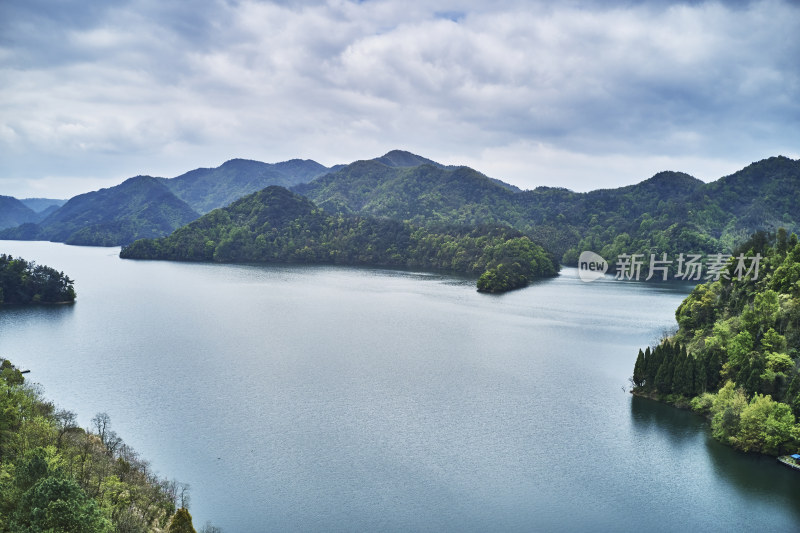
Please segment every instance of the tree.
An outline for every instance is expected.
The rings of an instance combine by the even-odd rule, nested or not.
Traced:
[[[645,383],[645,366],[644,353],[640,348],[634,368],[633,377],[633,382],[636,387],[642,387]]]
[[[726,443],[731,443],[731,437],[735,437],[739,431],[740,419],[741,415],[748,403],[744,391],[736,386],[732,381],[728,381],[718,393],[714,399],[711,409],[712,419],[712,433],[714,437]]]
[[[96,502],[85,493],[75,481],[58,476],[52,476],[41,479],[27,491],[23,495],[12,522],[12,530],[23,532],[108,533],[112,531],[111,523],[104,517]]]
[[[168,533],[197,533],[192,523],[192,518],[189,512],[186,508],[179,508],[173,516],[170,522],[168,529]]]
[[[752,401],[741,411],[739,431],[730,438],[734,446],[744,451],[753,451],[777,455],[783,445],[790,441],[795,420],[788,405],[773,401],[769,395],[763,396],[759,394],[755,394]]]

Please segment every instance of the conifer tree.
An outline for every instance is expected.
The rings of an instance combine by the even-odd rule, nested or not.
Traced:
[[[181,508],[176,511],[171,520],[168,529],[168,533],[197,533],[192,523],[192,517],[188,510],[184,508]]]
[[[644,352],[640,349],[635,363],[633,375],[633,382],[636,387],[642,387],[645,382],[645,367]]]

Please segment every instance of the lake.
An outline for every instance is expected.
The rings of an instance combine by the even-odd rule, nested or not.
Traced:
[[[191,484],[191,509],[197,529],[208,519],[228,533],[285,531],[796,531],[800,522],[800,475],[770,458],[741,454],[712,441],[705,421],[696,415],[632,396],[626,391],[638,349],[653,343],[675,325],[674,311],[691,287],[650,282],[634,283],[605,279],[583,284],[572,269],[522,290],[496,296],[476,293],[473,281],[440,274],[332,267],[212,265],[120,260],[117,248],[73,247],[55,243],[0,241],[0,251],[61,269],[76,281],[76,305],[0,309],[0,355],[33,371],[27,377],[44,385],[46,398],[77,413],[84,428],[98,411],[109,413],[115,431],[162,475]]]

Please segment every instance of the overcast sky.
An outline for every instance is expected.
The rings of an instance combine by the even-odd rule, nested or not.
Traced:
[[[524,188],[561,186],[580,191],[637,183],[661,170],[681,170],[708,182],[771,155],[800,156],[800,4],[783,0],[744,2],[572,2],[371,0],[311,2],[136,0],[1,0],[0,5],[0,195],[65,197],[114,185],[136,174],[172,177],[197,167],[214,167],[235,156],[269,162],[308,157],[328,166],[376,157],[394,148],[404,149],[447,164],[462,164]]]

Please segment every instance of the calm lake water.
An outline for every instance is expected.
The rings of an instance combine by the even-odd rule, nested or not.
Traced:
[[[0,354],[32,370],[29,378],[42,384],[49,400],[77,412],[84,427],[96,412],[107,411],[118,434],[164,475],[191,484],[191,511],[198,528],[208,519],[228,533],[291,531],[797,531],[800,526],[800,476],[770,459],[743,455],[712,441],[703,418],[636,397],[625,392],[637,352],[674,325],[674,311],[690,288],[605,280],[584,284],[567,268],[560,276],[499,297],[477,294],[473,281],[421,273],[325,267],[237,266],[119,260],[117,248],[72,247],[53,243],[0,241],[0,251],[55,267],[75,279],[78,301],[74,306],[0,309]]]

